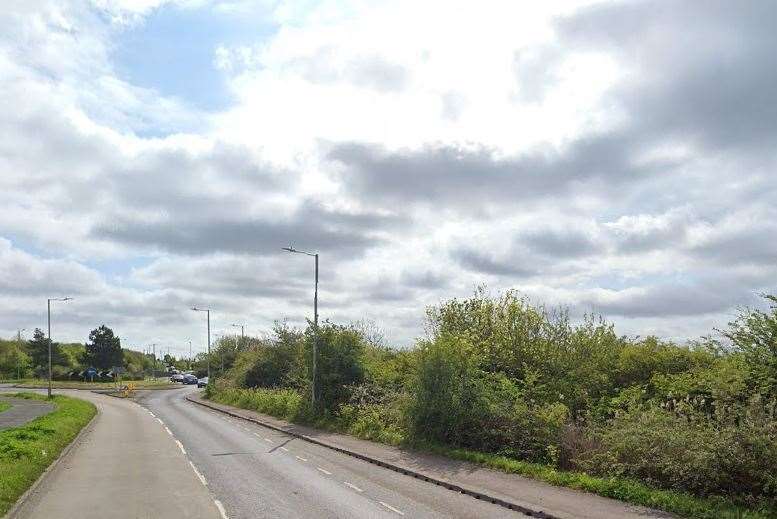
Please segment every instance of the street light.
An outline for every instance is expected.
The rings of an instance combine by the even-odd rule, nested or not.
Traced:
[[[52,349],[51,326],[51,301],[58,301],[65,302],[74,299],[70,297],[65,297],[63,298],[51,298],[47,299],[48,328],[48,398],[52,399]]]
[[[18,350],[16,354],[17,379],[18,381],[20,378],[20,357],[22,350],[22,346],[21,333],[27,329],[22,328],[18,330]]]
[[[234,323],[230,325],[233,327],[237,327],[241,328],[241,340],[244,340],[245,336],[244,331],[245,325],[243,324],[234,324]]]
[[[315,258],[315,274],[314,297],[314,337],[313,341],[312,378],[312,392],[311,399],[314,410],[316,406],[317,373],[318,325],[318,295],[319,261],[319,254],[298,250],[290,246],[281,249],[288,252],[307,255]]]
[[[210,309],[201,309],[196,307],[192,307],[191,310],[199,312],[207,312],[207,376],[210,381],[211,370],[210,365],[210,348],[211,344],[210,335]]]

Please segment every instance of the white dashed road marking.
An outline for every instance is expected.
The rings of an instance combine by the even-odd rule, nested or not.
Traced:
[[[157,418],[156,419],[160,424],[164,426],[164,422],[161,419]]]
[[[320,467],[316,467],[318,471],[319,471],[327,475],[332,475],[332,473]]]
[[[169,428],[165,426],[165,429],[168,434],[169,434],[172,438],[173,434]]]
[[[286,452],[290,452],[289,451],[288,449],[284,447],[280,447],[280,449]]]
[[[357,491],[358,492],[363,492],[363,489],[360,488],[348,482],[344,482],[345,485]]]
[[[185,455],[187,454],[186,451],[183,446],[181,442],[176,439],[175,441],[182,453]]]
[[[274,443],[272,439],[266,438],[264,438],[265,441],[270,443]]]
[[[379,502],[380,504],[390,510],[400,515],[404,516],[404,513],[401,511],[384,502],[380,501]]]
[[[308,460],[299,456],[296,456],[297,459],[304,462],[307,462]]]

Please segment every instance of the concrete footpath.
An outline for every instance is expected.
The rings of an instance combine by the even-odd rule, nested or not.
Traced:
[[[391,469],[440,484],[453,490],[498,503],[504,506],[513,505],[517,509],[538,517],[547,516],[560,519],[623,519],[674,518],[674,515],[567,488],[553,486],[543,482],[486,468],[470,462],[455,460],[438,455],[405,450],[400,448],[359,439],[349,435],[329,432],[290,423],[253,411],[233,407],[205,400],[198,394],[186,396],[192,402],[257,423]]]
[[[1,397],[0,401],[9,403],[12,407],[0,413],[0,430],[21,426],[37,418],[53,411],[55,406],[52,403],[43,401],[9,397]]]
[[[166,430],[165,426],[142,407],[131,401],[84,391],[55,391],[64,394],[92,402],[98,407],[98,414],[78,441],[40,481],[34,489],[8,517],[15,518],[44,519],[59,518],[99,519],[112,518],[153,519],[164,517],[180,517],[190,519],[221,519],[221,514],[208,489],[193,470],[183,450]]]

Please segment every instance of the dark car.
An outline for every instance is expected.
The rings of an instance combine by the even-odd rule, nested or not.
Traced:
[[[204,377],[200,379],[199,379],[197,383],[197,387],[200,388],[207,386],[208,382],[208,377]]]
[[[182,384],[183,383],[184,384],[191,385],[198,384],[198,379],[195,375],[187,374],[183,376]]]

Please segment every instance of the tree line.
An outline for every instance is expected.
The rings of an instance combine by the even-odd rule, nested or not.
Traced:
[[[141,372],[149,362],[142,353],[122,348],[120,337],[116,336],[111,328],[102,325],[90,332],[88,339],[84,344],[51,342],[52,376],[56,379],[64,379],[76,377],[84,370],[91,367],[104,372],[116,367],[129,368],[134,372]],[[29,377],[46,378],[48,374],[49,340],[41,329],[35,328],[32,338],[20,344],[18,340],[0,340],[0,374],[5,378],[24,378]]]

